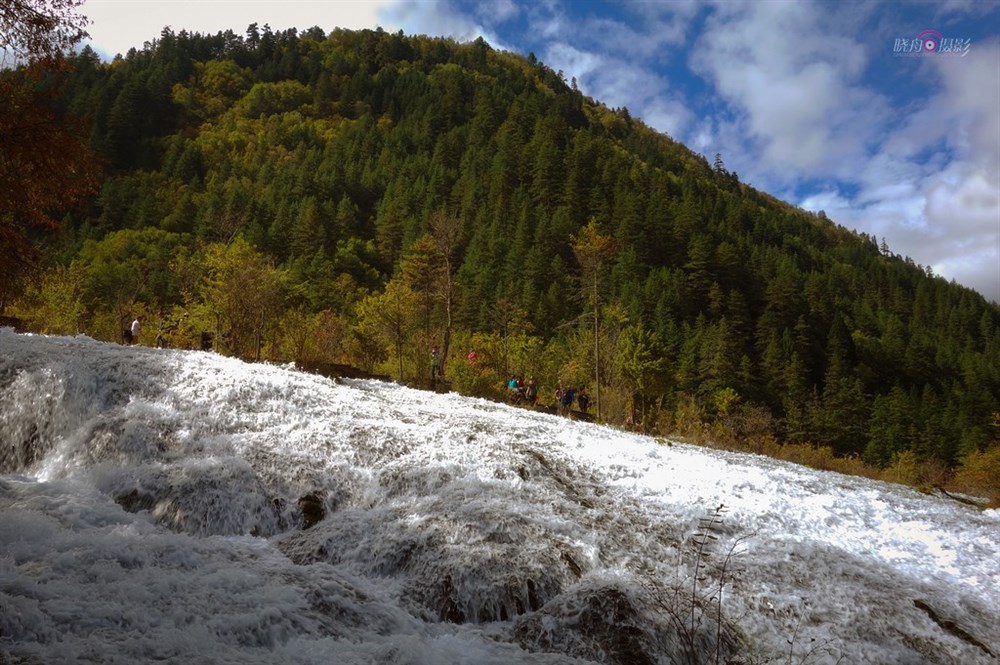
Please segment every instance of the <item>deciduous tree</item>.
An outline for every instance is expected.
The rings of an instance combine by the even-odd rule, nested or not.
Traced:
[[[4,256],[5,268],[0,274],[0,313],[13,296],[20,281],[37,263],[38,251],[29,239],[28,232],[31,228],[54,229],[68,208],[77,202],[95,187],[95,163],[91,152],[79,137],[85,135],[78,123],[64,115],[55,99],[66,68],[61,55],[86,36],[86,19],[76,13],[80,0],[4,0],[0,5],[0,163],[0,256]]]
[[[88,36],[86,31],[87,19],[77,12],[84,0],[4,0],[0,6],[0,68],[23,64],[32,60],[52,58],[66,52]]]
[[[276,326],[283,311],[287,292],[287,277],[285,272],[273,266],[272,261],[240,236],[229,244],[214,244],[206,248],[205,259],[206,274],[202,289],[203,298],[210,309],[216,314],[220,331],[225,337],[230,351],[235,355],[259,359],[266,334]]]
[[[404,280],[394,279],[388,283],[383,293],[370,296],[359,302],[357,307],[358,327],[366,338],[378,340],[386,347],[391,348],[397,360],[399,382],[404,380],[404,364],[405,350],[415,332],[419,329],[420,321],[418,296]]]
[[[667,373],[667,362],[664,356],[661,344],[656,335],[644,327],[640,322],[625,328],[619,338],[616,354],[616,366],[630,394],[629,406],[631,422],[639,422],[645,414],[645,405],[648,400],[666,391]],[[638,401],[643,412],[637,420],[635,411]]]

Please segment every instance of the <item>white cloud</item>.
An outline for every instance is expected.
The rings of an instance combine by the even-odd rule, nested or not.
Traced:
[[[573,25],[561,8],[558,0],[543,0],[542,2],[530,4],[527,10],[530,35],[525,36],[525,40],[531,40],[532,36],[537,35],[536,41],[543,41],[571,34],[573,30]]]
[[[683,103],[666,95],[668,84],[666,79],[651,70],[608,56],[589,51],[583,51],[565,43],[555,42],[544,53],[542,58],[553,69],[562,70],[567,79],[576,78],[580,90],[611,107],[627,107],[632,114],[659,131],[675,136],[682,132],[690,122],[691,112]]]
[[[995,42],[975,44],[968,57],[925,57],[914,81],[901,65],[897,85],[919,85],[926,93],[904,109],[892,108],[885,87],[876,91],[863,78],[870,64],[865,43],[849,35],[857,34],[857,18],[835,16],[830,6],[772,2],[745,4],[728,2],[717,5],[693,51],[690,66],[709,81],[729,106],[729,116],[703,120],[688,139],[704,150],[709,140],[735,170],[747,169],[748,181],[774,194],[792,190],[804,183],[828,183],[800,203],[808,209],[823,209],[841,225],[886,237],[893,251],[913,258],[949,278],[956,278],[994,300],[1000,300],[1000,174],[1000,76],[997,72],[1000,50]]]
[[[798,205],[808,210],[823,210],[838,224],[886,239],[892,252],[931,267],[936,273],[975,289],[991,300],[1000,302],[1000,203],[995,188],[977,175],[960,181],[956,166],[953,172],[933,175],[912,183],[901,183],[894,187],[886,185],[874,191],[862,189],[857,196],[851,197],[836,189],[826,189],[805,198]]]
[[[928,58],[938,70],[943,88],[933,103],[934,108],[940,108],[947,128],[949,140],[964,153],[963,157],[977,166],[990,172],[990,181],[996,184],[1000,183],[1000,93],[1000,40],[975,44],[966,57],[942,57]]]
[[[936,273],[955,280],[977,290],[989,299],[1000,302],[1000,199],[996,189],[980,174],[963,175],[959,164],[946,171],[912,181],[870,183],[855,196],[848,196],[836,189],[826,189],[805,198],[799,205],[808,210],[824,210],[836,223],[886,239],[894,254],[911,257],[917,263],[930,266]]]
[[[546,64],[554,69],[568,72],[580,79],[589,77],[599,71],[607,59],[596,54],[581,50],[562,42],[555,42],[544,52],[544,60]]]
[[[979,290],[987,297],[1000,303],[1000,117],[996,112],[1000,99],[1000,77],[995,66],[1000,60],[1000,42],[977,43],[967,57],[925,57],[922,72],[927,78],[929,92],[920,108],[908,118],[906,123],[887,137],[882,153],[870,162],[883,168],[868,168],[859,175],[868,188],[859,199],[867,212],[875,202],[895,201],[906,204],[907,215],[895,223],[906,232],[895,234],[899,252],[931,265],[935,271]]]
[[[1000,194],[994,186],[987,182],[984,173],[974,172],[970,174],[962,174],[955,178],[948,177],[948,174],[930,179],[925,190],[926,202],[926,215],[931,224],[941,228],[959,232],[962,237],[975,239],[990,234],[995,237],[1000,233]]]
[[[514,0],[494,0],[489,3],[484,3],[478,6],[479,16],[483,19],[492,22],[503,23],[517,17],[521,12],[520,8]]]
[[[713,145],[716,145],[714,134],[713,124],[710,118],[703,118],[688,132],[688,146],[697,151],[704,154],[708,154],[712,152]]]
[[[960,281],[978,290],[993,301],[1000,302],[1000,192],[994,183],[988,182],[986,174],[980,170],[950,178],[946,175],[929,179],[925,192],[925,215],[933,234],[935,262],[934,267],[937,272]]]
[[[677,137],[684,132],[691,122],[692,115],[689,109],[681,103],[664,95],[658,95],[653,98],[641,109],[639,114],[645,123],[660,132],[666,133],[673,137]]]
[[[650,2],[646,0],[630,0],[624,3],[624,8],[639,19],[644,27],[644,32],[655,37],[657,46],[668,45],[679,46],[685,44],[695,36],[692,30],[691,23],[695,16],[704,9],[704,4],[698,0],[673,0],[669,2]]]
[[[588,18],[572,27],[572,34],[565,37],[590,49],[612,56],[627,59],[633,66],[648,66],[648,62],[652,60],[663,62],[669,61],[677,51],[676,46],[683,42],[684,34],[663,22],[641,23],[629,24],[617,19],[601,18]]]
[[[484,35],[485,31],[475,20],[461,13],[452,11],[446,3],[435,0],[410,0],[393,3],[383,14],[392,21],[401,25],[408,34],[423,34],[453,38],[459,41],[468,41]]]
[[[867,63],[865,45],[851,38],[830,33],[821,12],[807,3],[722,3],[707,20],[705,31],[695,44],[691,59],[692,68],[712,83],[718,92],[736,111],[736,119],[749,144],[762,162],[756,167],[807,177],[832,174],[839,165],[861,158],[876,129],[884,123],[885,103],[878,96],[857,83]]]

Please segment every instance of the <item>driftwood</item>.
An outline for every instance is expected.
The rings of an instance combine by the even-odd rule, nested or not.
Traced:
[[[986,498],[976,497],[950,492],[935,484],[929,493],[938,496],[981,509],[983,509],[989,506],[990,500]]]

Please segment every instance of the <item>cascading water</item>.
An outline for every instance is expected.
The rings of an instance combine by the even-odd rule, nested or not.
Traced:
[[[817,472],[763,458],[698,449],[477,400],[366,381],[335,382],[284,367],[251,365],[213,354],[110,345],[88,339],[14,335],[8,328],[0,333],[0,662],[202,663],[750,663],[769,659],[798,663],[988,663],[1000,654],[998,515],[873,481]]]

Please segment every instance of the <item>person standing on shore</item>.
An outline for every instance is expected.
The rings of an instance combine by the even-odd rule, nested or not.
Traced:
[[[432,385],[435,385],[438,380],[443,378],[442,365],[442,359],[438,346],[433,346],[431,353],[431,377]]]
[[[139,336],[141,331],[143,315],[138,315],[132,323],[130,331],[131,331],[131,344],[139,344]]]

